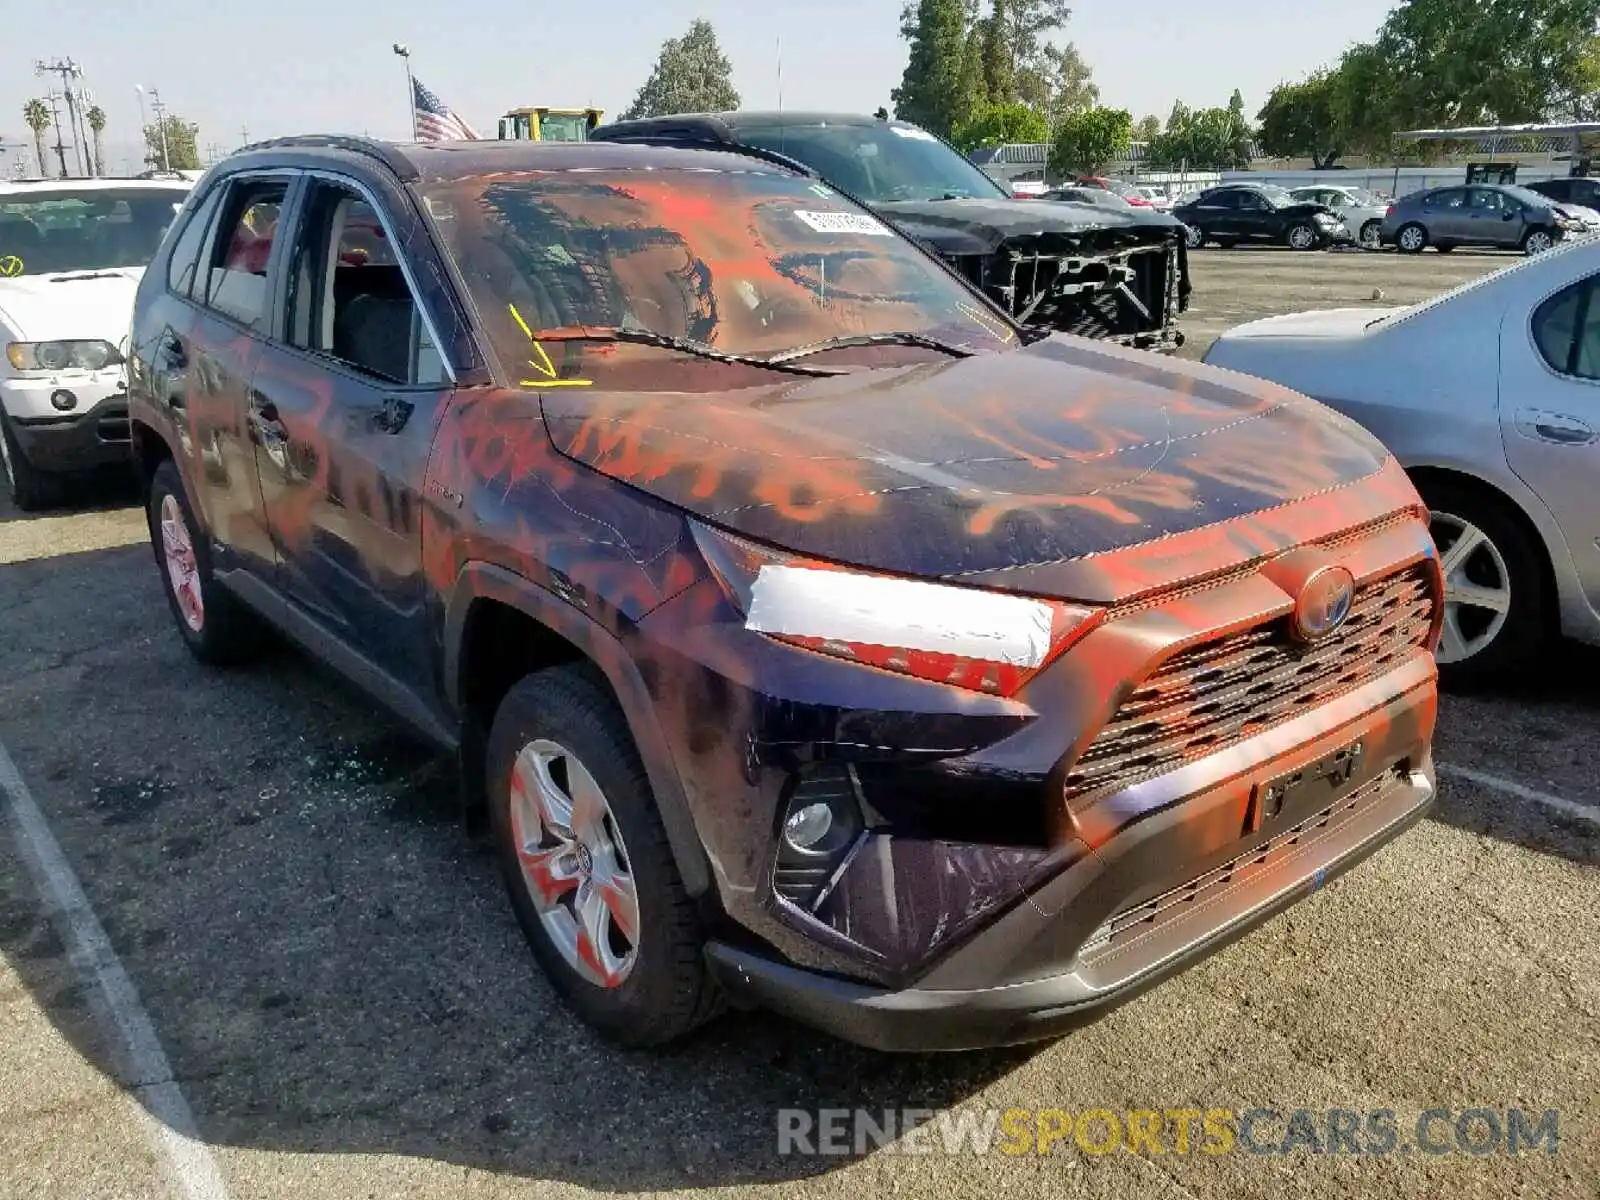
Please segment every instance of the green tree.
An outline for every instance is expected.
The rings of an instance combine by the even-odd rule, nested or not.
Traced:
[[[1248,166],[1251,157],[1255,133],[1245,115],[1244,103],[1242,94],[1236,87],[1231,96],[1228,106],[1229,136],[1229,148],[1233,166],[1242,167]]]
[[[92,134],[93,146],[92,173],[100,177],[105,175],[103,145],[103,136],[107,123],[107,118],[103,109],[97,105],[93,105],[85,112],[85,119]]]
[[[993,0],[992,13],[981,21],[982,58],[986,93],[992,103],[1009,105],[1015,98],[1015,70],[1007,39],[1007,0]]]
[[[38,169],[41,176],[49,176],[49,171],[46,162],[46,153],[45,134],[52,122],[51,108],[41,99],[34,98],[25,102],[22,110],[25,122],[33,134]]]
[[[1134,130],[1134,140],[1142,142],[1147,145],[1160,135],[1162,131],[1161,119],[1152,113],[1141,118],[1136,124]]]
[[[975,23],[969,28],[964,46],[956,102],[956,115],[951,128],[956,128],[973,114],[983,111],[993,99],[988,92],[983,69],[981,27]]]
[[[153,123],[145,127],[146,162],[157,169],[164,165],[170,170],[198,170],[201,166],[198,144],[199,125],[187,122],[177,115],[168,114],[160,124]],[[163,152],[163,128],[165,133],[165,156]]]
[[[1596,28],[1600,21],[1600,0],[1401,0],[1380,29],[1375,46],[1393,82],[1394,118],[1403,126],[1466,125],[1533,122],[1582,102],[1586,90],[1592,95]]]
[[[1149,143],[1144,160],[1153,166],[1221,169],[1248,166],[1248,153],[1241,150],[1239,123],[1229,108],[1189,109],[1180,102],[1176,104],[1163,132]],[[1247,128],[1242,143],[1247,147],[1249,141]]]
[[[1060,47],[1045,45],[1041,51],[1043,90],[1042,108],[1053,127],[1068,115],[1093,109],[1099,105],[1100,93],[1092,78],[1092,72],[1072,43]]]
[[[1050,171],[1066,174],[1095,174],[1127,152],[1132,136],[1132,117],[1128,111],[1102,108],[1093,109],[1066,115],[1056,128],[1049,156]]]
[[[717,112],[740,108],[741,99],[731,80],[731,64],[720,48],[713,26],[707,20],[696,18],[682,37],[668,39],[663,43],[654,67],[632,102],[619,118],[624,120],[643,117],[695,112]]]
[[[952,135],[952,143],[965,154],[983,147],[1015,143],[1042,143],[1048,141],[1049,131],[1045,118],[1033,108],[1019,104],[989,104],[958,123]]]
[[[890,93],[897,117],[921,126],[940,136],[949,136],[963,115],[961,91],[967,44],[966,13],[960,0],[919,0],[914,8],[908,5],[901,13],[901,34],[910,44],[909,58],[900,85]]]

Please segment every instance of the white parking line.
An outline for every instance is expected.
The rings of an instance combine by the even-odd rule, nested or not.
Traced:
[[[184,1200],[226,1200],[228,1193],[210,1150],[197,1136],[194,1119],[134,985],[114,951],[81,886],[3,744],[0,744],[0,798],[6,799],[18,843],[68,951],[70,961],[86,980],[96,985],[109,1016],[121,1038],[133,1080],[131,1105],[156,1150],[164,1157]]]
[[[1439,775],[1459,778],[1499,792],[1541,805],[1575,818],[1600,825],[1600,807],[1582,804],[1477,770],[1440,762],[1435,768]]]

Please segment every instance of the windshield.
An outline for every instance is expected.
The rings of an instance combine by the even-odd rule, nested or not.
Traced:
[[[970,162],[925,131],[909,126],[881,123],[876,124],[739,126],[735,132],[740,142],[795,158],[865,202],[917,201],[968,198],[1010,198],[1008,193]]]
[[[548,114],[541,120],[541,139],[545,141],[572,142],[579,142],[587,140],[588,123],[585,114]]]
[[[1257,189],[1269,202],[1278,207],[1294,204],[1300,202],[1286,189],[1278,185],[1260,184]]]
[[[30,190],[24,194],[0,195],[0,277],[145,266],[150,262],[165,232],[188,193],[188,188],[159,188]]]
[[[1016,338],[1005,322],[933,261],[874,217],[810,178],[757,170],[720,171],[703,169],[581,170],[500,174],[424,186],[425,204],[475,301],[493,344],[509,371],[529,358],[529,331],[577,326],[632,328],[707,344],[729,353],[763,355],[838,336],[895,332],[919,333],[970,348],[999,349]]]

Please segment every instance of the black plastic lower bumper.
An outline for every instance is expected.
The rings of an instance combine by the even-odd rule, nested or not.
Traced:
[[[1208,893],[1207,903],[1175,907],[1156,931],[1134,936],[1146,945],[1114,953],[1128,955],[1117,971],[1085,951],[1046,977],[978,989],[911,988],[895,991],[807,971],[718,942],[707,949],[711,967],[734,1004],[768,1008],[852,1042],[885,1051],[914,1052],[963,1050],[1036,1041],[1060,1035],[1107,1012],[1241,936],[1359,862],[1423,817],[1434,799],[1434,776],[1430,762],[1388,774],[1359,806],[1351,805],[1335,825],[1327,821],[1296,837],[1289,851],[1251,870],[1240,870],[1241,881]],[[1028,939],[1062,917],[1052,906],[1023,903],[986,930],[979,939]],[[1073,892],[1104,867],[1092,858],[1070,868],[1045,890]]]
[[[12,421],[12,427],[19,446],[31,465],[42,471],[65,472],[88,470],[101,466],[131,463],[131,433],[126,394],[119,392],[104,399],[90,409],[64,417]]]

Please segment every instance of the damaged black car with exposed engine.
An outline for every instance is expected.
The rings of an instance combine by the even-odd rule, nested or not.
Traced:
[[[738,149],[792,161],[858,201],[932,251],[1029,330],[1043,334],[1063,332],[1168,352],[1183,344],[1176,318],[1187,309],[1191,290],[1184,225],[1168,214],[1137,208],[1123,209],[1014,197],[945,142],[914,124],[863,115],[739,111],[647,118],[602,125],[589,133],[590,140]]]

